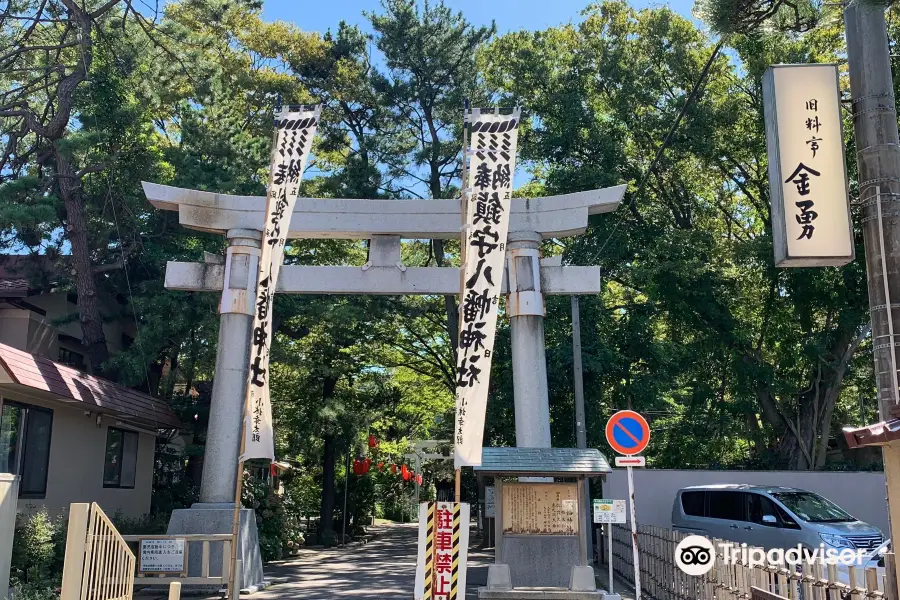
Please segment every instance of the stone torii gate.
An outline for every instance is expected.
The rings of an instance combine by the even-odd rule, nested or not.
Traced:
[[[266,197],[226,195],[143,182],[144,193],[157,209],[178,211],[180,224],[190,229],[222,234],[229,240],[225,258],[207,256],[202,263],[168,262],[164,286],[171,290],[221,292],[219,340],[199,507],[217,508],[233,507],[240,439],[259,253]],[[595,266],[561,266],[559,258],[539,260],[539,246],[542,239],[584,234],[589,216],[616,210],[624,193],[625,185],[564,195],[512,200],[503,289],[508,296],[507,312],[511,328],[516,434],[517,447],[551,447],[544,335],[544,295],[596,294],[601,291],[601,269]],[[459,267],[408,267],[401,262],[401,239],[460,239],[461,200],[380,200],[299,198],[291,218],[289,239],[370,239],[368,262],[363,266],[282,266],[276,293],[299,294],[332,294],[437,295],[460,294],[461,282]]]

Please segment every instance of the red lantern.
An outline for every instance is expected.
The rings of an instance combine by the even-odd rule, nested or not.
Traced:
[[[408,481],[410,477],[410,473],[406,465],[402,465],[402,476],[405,481]]]
[[[397,467],[396,464],[392,464],[391,467],[391,473],[395,475],[396,475],[397,471]]]
[[[379,471],[383,471],[385,463],[383,462],[379,462],[377,466]]]
[[[421,486],[423,482],[423,478],[422,475],[417,475],[416,477],[416,481],[419,486]]]
[[[369,472],[371,464],[371,460],[370,458],[366,458],[363,462],[363,473],[366,474]]]
[[[379,445],[379,441],[377,439],[374,435],[369,435],[368,438],[368,444],[369,448],[374,448],[378,446]]]
[[[353,473],[358,476],[363,475],[364,473],[364,465],[360,460],[356,459],[353,464]]]

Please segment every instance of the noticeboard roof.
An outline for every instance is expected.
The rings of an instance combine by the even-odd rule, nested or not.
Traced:
[[[596,476],[611,473],[612,469],[604,456],[596,449],[548,448],[483,448],[482,465],[473,468],[479,474],[539,476]]]

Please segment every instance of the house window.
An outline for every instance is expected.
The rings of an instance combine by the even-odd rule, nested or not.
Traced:
[[[138,439],[139,433],[110,427],[108,427],[103,477],[103,486],[109,488],[122,488],[133,489],[135,484],[135,477],[137,457]]]
[[[84,355],[61,347],[58,354],[58,362],[67,366],[79,369],[84,369]]]
[[[0,472],[18,474],[21,478],[19,495],[23,498],[45,498],[48,477],[52,421],[53,414],[51,410],[12,402],[4,402],[0,414]]]

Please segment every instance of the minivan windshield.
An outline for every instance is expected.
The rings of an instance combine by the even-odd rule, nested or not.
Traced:
[[[790,510],[799,517],[807,522],[822,523],[851,522],[857,520],[835,504],[823,497],[810,492],[776,492],[771,495],[779,500]]]

